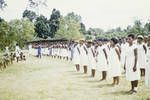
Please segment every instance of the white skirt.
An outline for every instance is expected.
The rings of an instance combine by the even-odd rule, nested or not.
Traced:
[[[150,87],[150,60],[147,64],[146,68],[145,72],[146,70],[145,77],[145,85],[148,87]]]
[[[83,66],[88,66],[88,57],[85,53],[85,55],[80,55],[80,65]]]
[[[107,62],[105,58],[97,58],[97,64],[96,62],[97,70],[100,71],[107,71],[108,70],[108,66]]]

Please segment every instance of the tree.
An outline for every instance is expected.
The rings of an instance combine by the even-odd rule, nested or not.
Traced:
[[[4,0],[0,0],[0,9],[3,10],[7,5],[6,1]]]
[[[46,20],[48,19],[44,16],[42,15],[38,17],[37,18],[35,22],[35,32],[36,32],[38,37],[42,38],[46,38],[45,39],[52,36],[51,35],[49,24],[49,20]]]
[[[51,33],[51,34],[52,39],[55,35],[55,34],[59,28],[60,20],[59,20],[61,16],[60,13],[60,11],[55,9],[53,9],[49,22],[49,26],[51,30],[50,29]]]
[[[35,20],[37,16],[35,12],[29,10],[25,10],[23,13],[23,17],[22,15],[23,18],[28,18],[32,23],[33,21],[34,20]]]
[[[76,14],[73,12],[69,13],[68,13],[66,17],[68,17],[68,19],[72,19],[76,21],[77,22],[81,23],[82,18],[81,17],[81,16]]]
[[[34,9],[35,10],[37,15],[38,15],[39,17],[40,13],[39,11],[40,7],[45,6],[43,7],[47,7],[47,0],[28,0],[29,5],[28,3],[27,8],[28,9],[32,9],[33,10]]]
[[[34,25],[31,21],[23,19],[21,20],[13,20],[9,22],[9,24],[11,28],[10,34],[11,32],[15,37],[15,42],[19,43],[19,44],[22,48],[26,42],[32,40],[34,36]]]
[[[68,20],[68,17],[63,18],[65,17],[61,17],[60,20],[59,30],[57,32],[55,36],[56,39],[66,39],[70,40],[79,39],[83,37],[81,33],[80,32],[80,23],[76,22],[76,20],[72,19],[69,18]]]
[[[144,26],[144,34],[146,35],[150,34],[150,22],[147,22]]]
[[[80,26],[80,33],[84,34],[85,36],[86,32],[86,27],[85,26],[81,21]]]
[[[2,49],[6,48],[4,47],[10,45],[11,41],[10,43],[11,39],[9,37],[8,39],[10,27],[8,23],[3,19],[1,19],[0,24],[0,45],[1,49]],[[10,40],[10,41],[9,42],[9,40]]]

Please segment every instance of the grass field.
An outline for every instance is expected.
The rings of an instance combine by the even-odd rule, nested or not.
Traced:
[[[20,63],[15,63],[2,72],[0,72],[0,100],[150,100],[150,89],[146,88],[144,85],[144,83],[142,79],[139,84],[138,93],[134,95],[130,95],[126,93],[130,88],[130,82],[126,81],[124,77],[122,75],[121,79],[120,84],[121,85],[113,87],[111,86],[112,80],[102,81],[104,82],[99,82],[100,73],[97,72],[95,78],[90,78],[90,73],[89,71],[87,75],[82,74],[82,70],[81,72],[76,72],[74,67],[71,63],[71,62],[56,60],[58,59],[53,59],[49,57],[43,57],[42,59],[38,59],[34,57],[29,57],[31,58],[27,58],[27,61],[19,62]]]

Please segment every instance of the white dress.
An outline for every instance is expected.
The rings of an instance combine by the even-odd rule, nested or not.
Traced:
[[[108,73],[108,77],[110,78],[118,76],[121,76],[121,63],[117,54],[116,50],[117,48],[119,52],[119,48],[117,47],[113,47],[115,48],[110,48],[109,54],[108,57],[109,68]]]
[[[126,51],[128,44],[129,43],[124,43],[126,44],[121,44],[121,66],[124,67],[125,61],[125,56],[127,49]]]
[[[28,54],[31,55],[32,53],[32,45],[30,45],[32,44],[28,45]]]
[[[21,52],[21,48],[20,50],[19,46],[16,46],[15,53],[16,51],[16,57],[19,57]]]
[[[64,48],[63,51],[64,49],[63,54],[64,52],[64,57],[68,57],[68,48]]]
[[[141,44],[137,44],[138,52],[138,63],[137,67],[144,69],[145,69],[146,65],[146,55],[145,51],[143,47],[144,44],[139,45]]]
[[[88,67],[92,69],[96,69],[96,59],[93,54],[93,51],[95,54],[94,50],[94,46],[91,47],[87,49],[88,51]]]
[[[145,71],[146,71],[145,74],[145,85],[149,87],[150,87],[150,47],[147,47],[147,52],[146,59],[147,59]]]
[[[75,64],[80,64],[80,55],[78,50],[79,46],[78,45],[74,47],[73,60],[72,59],[73,63],[74,64],[77,65]]]
[[[129,46],[127,47],[126,58],[126,78],[129,82],[130,81],[140,80],[140,71],[139,67],[136,66],[137,69],[134,73],[133,69],[135,61],[135,59],[134,50],[138,48],[137,47],[136,44],[131,45],[133,46]],[[137,64],[138,66],[138,61]]]
[[[105,55],[104,51],[102,51],[106,48],[104,46],[100,46],[96,48],[98,49],[96,51],[98,55],[97,56],[97,70],[100,71],[107,71],[108,69],[107,61]]]
[[[79,46],[80,54],[80,64],[81,66],[85,66],[86,65],[87,67],[88,63],[88,54],[86,54],[85,48],[87,50],[86,44],[85,46],[84,44],[81,46]]]

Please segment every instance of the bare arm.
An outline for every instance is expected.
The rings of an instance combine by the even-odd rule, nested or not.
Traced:
[[[134,49],[134,54],[135,58],[133,71],[135,72],[137,67],[137,62],[138,56],[137,49]]]
[[[118,56],[118,57],[120,61],[120,53],[118,49],[115,49],[116,52]]]

